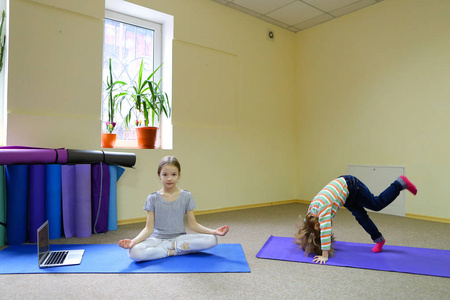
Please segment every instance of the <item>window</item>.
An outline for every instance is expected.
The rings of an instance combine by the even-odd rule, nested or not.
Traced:
[[[171,60],[163,61],[163,50],[164,40],[171,41],[171,36],[162,36],[162,24],[149,21],[147,17],[153,15],[148,13],[151,9],[131,7],[131,9],[125,9],[127,14],[123,14],[115,11],[106,10],[104,25],[102,104],[102,132],[106,132],[106,122],[108,118],[108,99],[106,91],[107,83],[107,77],[109,77],[109,60],[111,60],[113,79],[125,82],[127,86],[120,86],[117,92],[128,89],[137,79],[142,61],[143,63],[143,76],[146,77],[163,63],[163,67],[155,74],[155,80],[159,80],[163,73],[162,88],[169,96],[171,102],[171,74],[167,74],[171,69]],[[123,148],[133,148],[137,147],[134,124],[137,120],[143,118],[133,113],[127,129],[125,125],[124,118],[130,110],[130,97],[125,97],[121,102],[120,110],[116,111],[115,118],[116,125],[114,131],[117,135],[116,147]],[[170,120],[161,117],[157,148],[172,149],[172,126]],[[134,12],[141,12],[146,10],[145,19],[140,16],[134,17],[130,15]],[[167,46],[166,53],[170,54],[171,48]],[[172,55],[166,55],[169,59]]]

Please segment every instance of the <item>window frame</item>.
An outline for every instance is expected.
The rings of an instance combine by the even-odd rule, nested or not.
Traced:
[[[162,63],[161,72],[162,84],[163,90],[168,94],[169,102],[172,108],[172,47],[174,24],[174,17],[170,15],[142,6],[127,2],[114,0],[105,0],[105,18],[114,20],[120,22],[127,23],[135,26],[148,28],[154,30],[155,38],[154,67]],[[173,149],[173,133],[172,116],[168,118],[162,116],[160,122],[159,135],[160,141],[158,149]],[[137,140],[121,140],[116,142],[115,148],[126,148],[137,149]]]

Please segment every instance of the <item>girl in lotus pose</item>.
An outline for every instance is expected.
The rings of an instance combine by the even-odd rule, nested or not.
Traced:
[[[381,251],[386,241],[366,212],[365,208],[378,211],[384,208],[394,201],[402,190],[406,189],[416,196],[418,190],[406,176],[401,176],[394,181],[391,185],[378,196],[374,196],[370,191],[360,180],[353,176],[349,175],[345,175],[333,180],[320,191],[311,202],[306,217],[299,227],[299,231],[295,236],[294,242],[302,248],[307,256],[312,252],[315,254],[313,262],[322,264],[326,262],[333,253],[332,243],[334,240],[331,230],[332,220],[340,207],[344,206],[350,211],[358,222],[371,237],[375,244],[371,251],[376,253]]]
[[[186,254],[209,249],[215,247],[218,242],[216,236],[224,236],[229,230],[228,224],[215,230],[207,228],[197,222],[193,210],[196,206],[193,198],[190,192],[178,188],[177,183],[180,176],[181,167],[177,159],[172,156],[166,156],[160,162],[157,173],[162,183],[162,189],[148,196],[144,208],[147,212],[147,218],[145,228],[133,239],[124,239],[119,241],[119,246],[126,249],[129,249],[128,254],[130,258],[136,261],[142,261],[153,260],[163,258],[170,256]],[[184,226],[184,220],[186,214],[190,229],[200,234],[186,234]]]

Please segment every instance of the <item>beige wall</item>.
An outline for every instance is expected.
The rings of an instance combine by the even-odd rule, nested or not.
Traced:
[[[155,173],[159,159],[165,155],[176,155],[182,163],[181,187],[192,191],[200,210],[204,210],[296,199],[309,200],[329,179],[346,172],[347,164],[404,165],[407,173],[419,186],[418,197],[407,196],[407,213],[450,218],[448,192],[444,187],[450,176],[446,172],[449,143],[447,135],[449,106],[449,25],[450,2],[433,0],[433,5],[424,5],[422,0],[389,0],[297,34],[281,29],[208,0],[134,0],[133,2],[174,16],[173,71],[173,98],[174,150],[129,150],[137,154],[137,168],[127,170],[119,183],[118,200],[119,220],[144,217],[143,204],[147,195],[160,187]],[[101,68],[104,1],[38,0],[12,0],[10,16],[10,44],[8,96],[8,144],[83,149],[100,149],[100,116]],[[275,30],[275,42],[265,39],[267,28]]]
[[[297,47],[297,80],[299,147],[298,154],[300,171],[298,181],[300,199],[309,199],[331,178],[345,172],[348,164],[405,166],[407,175],[416,183],[419,190],[417,197],[407,194],[407,213],[446,218],[450,218],[450,194],[447,184],[450,180],[449,164],[450,142],[449,130],[450,98],[450,1],[396,0],[386,0],[380,3],[336,20],[297,34],[295,38]]]
[[[118,200],[119,220],[146,217],[142,207],[148,194],[160,188],[156,173],[157,164],[163,155],[176,155],[182,163],[182,176],[180,186],[192,192],[200,210],[204,210],[285,200],[295,199],[296,168],[295,163],[296,128],[294,86],[294,33],[275,28],[276,42],[265,39],[267,24],[208,0],[192,0],[186,1],[166,0],[162,1],[133,1],[174,16],[173,97],[174,150],[136,150],[137,164],[135,169],[127,169],[119,183]],[[10,61],[8,119],[8,144],[85,149],[100,149],[100,114],[101,68],[104,1],[13,0],[11,6]],[[220,70],[235,75],[235,79],[224,77]],[[193,105],[199,110],[190,110],[188,116],[182,113]],[[223,113],[230,114],[230,120],[223,118]],[[222,121],[219,125],[213,123],[215,119]],[[211,87],[222,88],[219,92]]]

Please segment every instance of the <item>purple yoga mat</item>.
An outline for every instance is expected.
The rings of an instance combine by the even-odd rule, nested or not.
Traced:
[[[75,179],[75,165],[62,165],[61,170],[62,207],[62,213],[64,234],[66,238],[75,236],[75,204],[76,206],[75,197],[76,186]]]
[[[92,231],[91,208],[91,165],[62,165],[62,181],[63,221],[64,233],[66,238],[74,236],[81,237],[86,237],[91,236]]]
[[[63,163],[67,163],[67,150],[62,148],[58,149],[39,148],[16,146],[9,146],[5,147],[0,147],[0,165],[27,164],[42,164]]]
[[[37,229],[44,223],[46,219],[45,212],[45,165],[30,165],[28,173],[28,217],[28,241],[31,243],[37,243]]]
[[[91,211],[91,165],[87,164],[81,164],[75,165],[76,173],[76,207],[75,214],[76,236],[81,238],[82,237],[87,237],[91,236],[92,232]]]
[[[325,266],[333,266],[350,267],[375,270],[408,273],[433,276],[450,277],[450,250],[444,250],[385,245],[382,252],[374,254],[371,250],[374,244],[363,244],[337,241],[334,245],[335,249],[335,256],[330,258],[327,262]],[[289,237],[283,237],[271,236],[266,242],[256,256],[258,258],[279,260],[308,263],[312,263],[313,256],[306,257],[303,251],[293,242],[293,238]]]
[[[108,230],[108,214],[109,208],[110,186],[110,174],[109,170],[108,165],[101,163],[92,165],[92,215],[93,233],[106,233]]]

